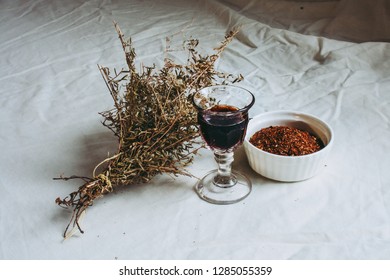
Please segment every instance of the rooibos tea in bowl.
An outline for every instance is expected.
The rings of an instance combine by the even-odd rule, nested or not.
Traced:
[[[333,132],[330,126],[322,120],[312,115],[300,112],[290,111],[276,111],[259,114],[249,121],[246,136],[244,142],[245,151],[251,168],[262,176],[279,181],[290,182],[306,180],[317,174],[325,164],[333,143]]]

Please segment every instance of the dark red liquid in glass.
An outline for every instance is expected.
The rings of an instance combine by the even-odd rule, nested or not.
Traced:
[[[215,106],[198,114],[198,121],[203,138],[210,147],[222,150],[229,150],[242,143],[244,139],[248,120],[248,114],[241,112],[233,113],[238,110],[236,107],[228,105],[215,105]],[[218,114],[221,112],[230,112],[234,114]]]

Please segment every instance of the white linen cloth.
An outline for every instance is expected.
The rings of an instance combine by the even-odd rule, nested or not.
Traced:
[[[381,42],[355,43],[295,32],[307,28],[321,32],[332,22],[306,19],[294,31],[287,26],[275,27],[251,16],[228,1],[158,1],[118,0],[62,1],[58,0],[20,1],[0,1],[0,145],[2,149],[0,168],[0,259],[390,259],[390,44]],[[251,170],[242,148],[236,152],[234,167],[245,172],[253,182],[253,190],[249,197],[237,204],[225,206],[209,204],[198,198],[193,189],[197,178],[159,176],[147,185],[126,186],[98,200],[89,209],[81,224],[85,232],[63,241],[62,234],[72,214],[53,203],[56,197],[64,197],[78,188],[80,181],[53,181],[52,177],[76,175],[90,176],[94,166],[116,150],[116,140],[110,131],[100,124],[101,116],[97,114],[114,106],[96,64],[121,69],[125,61],[112,21],[117,21],[127,37],[132,37],[140,64],[162,66],[166,37],[172,36],[172,48],[180,49],[183,39],[197,38],[204,53],[211,53],[231,27],[241,26],[241,31],[225,51],[217,65],[219,70],[236,74],[241,73],[245,78],[241,85],[255,93],[256,103],[250,112],[251,116],[270,110],[297,110],[315,115],[328,122],[334,128],[335,144],[328,162],[319,175],[306,181],[294,183],[282,183],[265,179]],[[188,170],[199,178],[215,165],[212,153],[204,149]],[[302,11],[320,11],[314,5],[335,5],[319,2]],[[293,4],[286,2],[284,7],[287,14]],[[179,60],[183,59],[179,52],[171,54]]]

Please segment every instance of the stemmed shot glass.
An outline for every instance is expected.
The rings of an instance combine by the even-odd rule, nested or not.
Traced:
[[[198,112],[198,121],[202,137],[206,143],[208,148],[214,152],[214,157],[218,165],[218,169],[211,171],[198,181],[195,189],[199,196],[206,201],[216,204],[231,204],[242,200],[250,194],[252,187],[250,180],[243,174],[236,171],[232,171],[232,165],[234,158],[234,150],[241,145],[245,137],[248,121],[248,110],[253,106],[255,99],[252,93],[245,89],[240,87],[229,85],[218,85],[203,88],[193,95],[193,102]]]

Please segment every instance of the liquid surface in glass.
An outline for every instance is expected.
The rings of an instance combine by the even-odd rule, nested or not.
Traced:
[[[248,114],[239,112],[233,114],[239,109],[230,105],[225,105],[216,105],[198,114],[198,121],[200,125],[200,129],[205,142],[212,148],[223,150],[229,150],[242,143],[244,138],[248,121]],[[234,112],[231,114],[222,114],[225,112]]]

